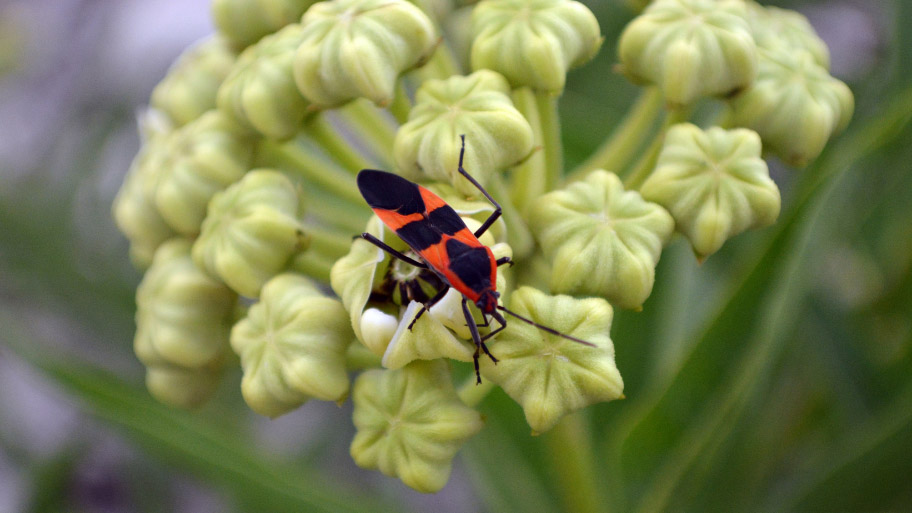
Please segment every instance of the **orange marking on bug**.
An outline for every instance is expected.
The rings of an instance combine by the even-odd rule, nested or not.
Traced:
[[[422,213],[418,213],[406,215],[402,215],[394,211],[376,208],[378,209],[373,209],[376,214],[391,230],[396,231],[400,229],[403,226],[415,221],[420,221],[427,218]]]
[[[425,206],[426,212],[429,213],[441,207],[446,205],[446,202],[441,198],[426,188],[419,185],[418,187],[420,194]]]

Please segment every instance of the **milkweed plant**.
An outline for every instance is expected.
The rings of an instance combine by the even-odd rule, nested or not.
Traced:
[[[154,91],[140,121],[142,145],[114,202],[113,215],[130,244],[130,259],[144,274],[137,291],[135,353],[146,367],[146,387],[159,401],[183,408],[197,407],[211,397],[223,376],[240,368],[242,397],[254,412],[275,418],[315,400],[353,403],[354,436],[349,451],[357,465],[393,476],[416,490],[435,493],[447,483],[455,454],[486,423],[476,406],[497,386],[521,407],[532,434],[548,432],[567,415],[591,404],[623,398],[623,368],[617,368],[610,334],[614,308],[640,310],[652,291],[663,247],[683,236],[701,263],[736,235],[775,224],[782,202],[765,160],[772,156],[798,169],[810,163],[851,118],[854,98],[846,85],[828,74],[828,50],[802,15],[741,0],[654,0],[619,33],[616,70],[642,89],[639,97],[591,156],[571,170],[564,166],[558,105],[570,69],[584,65],[598,53],[604,38],[594,14],[582,3],[568,0],[484,0],[464,5],[446,0],[213,0],[212,11],[218,32],[184,52]],[[516,265],[500,270],[497,286],[505,305],[540,324],[594,344],[592,348],[515,321],[487,342],[498,362],[482,359],[480,386],[471,370],[474,347],[460,307],[461,295],[453,290],[410,327],[421,306],[443,285],[435,275],[396,260],[356,235],[366,231],[403,253],[410,249],[374,217],[357,190],[355,176],[361,168],[387,169],[426,186],[446,200],[474,231],[494,208],[456,169],[464,133],[466,170],[503,205],[504,215],[482,238],[498,258],[509,255]]]

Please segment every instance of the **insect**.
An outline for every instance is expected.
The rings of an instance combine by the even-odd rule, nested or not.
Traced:
[[[472,232],[453,209],[437,195],[425,188],[395,174],[379,170],[363,169],[357,176],[357,183],[363,197],[383,223],[396,233],[421,259],[416,260],[389,246],[370,233],[362,233],[361,237],[395,257],[418,268],[430,270],[440,278],[443,285],[436,295],[426,302],[409,325],[409,330],[419,318],[452,288],[462,293],[462,309],[475,346],[474,363],[477,382],[481,383],[478,359],[482,351],[496,364],[498,360],[491,354],[485,342],[508,326],[503,312],[547,332],[576,342],[595,347],[591,343],[562,333],[521,316],[498,304],[499,293],[496,289],[497,267],[512,263],[509,257],[495,259],[492,250],[478,240],[502,214],[501,206],[463,167],[465,148],[465,136],[461,135],[461,147],[458,164],[458,172],[473,184],[494,206],[494,210],[476,231]],[[488,316],[498,321],[499,327],[481,337],[478,327],[488,327]],[[470,299],[481,312],[484,322],[478,325],[467,306]]]

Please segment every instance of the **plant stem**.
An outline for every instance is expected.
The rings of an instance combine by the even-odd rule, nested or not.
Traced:
[[[338,129],[332,125],[326,117],[326,113],[319,113],[310,119],[306,126],[306,132],[329,156],[335,160],[346,170],[353,174],[362,169],[372,167],[372,163],[360,153],[357,147],[340,134]]]
[[[352,242],[352,236],[339,233],[337,230],[329,230],[315,226],[308,226],[306,232],[310,239],[310,250],[314,250],[324,255],[334,256],[338,258],[349,252]]]
[[[315,152],[308,149],[302,141],[296,140],[280,143],[265,139],[261,143],[258,159],[295,173],[303,178],[310,184],[316,185],[339,198],[347,201],[353,205],[364,204],[350,173],[319,157]]]
[[[560,120],[558,112],[558,96],[548,93],[537,92],[534,96],[541,126],[540,130],[545,156],[545,180],[546,190],[553,190],[559,182],[563,171],[563,150],[561,136]]]
[[[360,343],[354,342],[348,348],[346,354],[346,367],[350,370],[357,370],[381,367],[381,358]]]
[[[566,182],[579,180],[595,169],[604,169],[610,171],[618,172],[628,164],[635,151],[641,146],[649,131],[653,126],[661,111],[663,97],[659,89],[655,87],[648,87],[641,92],[633,107],[629,110],[620,124],[616,126],[610,137],[601,144],[589,158],[575,168],[566,178]]]
[[[519,212],[523,212],[540,196],[547,191],[548,164],[541,115],[535,93],[527,86],[513,91],[513,102],[516,107],[530,123],[533,133],[533,142],[535,146],[531,155],[513,169],[511,179],[511,192],[510,196]]]
[[[353,206],[348,203],[321,193],[323,191],[308,191],[304,199],[308,210],[306,218],[326,227],[330,227],[342,232],[353,235],[363,232],[366,223],[370,212],[366,204],[360,207]]]
[[[369,150],[381,160],[383,165],[389,165],[392,161],[392,149],[396,128],[385,115],[382,111],[365,99],[358,99],[339,109],[339,113],[353,133],[367,146]]]
[[[596,482],[597,470],[593,457],[595,453],[592,447],[592,435],[587,416],[581,411],[566,416],[550,431],[542,437],[548,447],[547,456],[553,469],[557,484],[561,491],[566,511],[577,513],[599,513],[607,510],[606,503],[601,494]]]
[[[532,251],[534,247],[534,241],[530,231],[519,211],[511,202],[500,174],[493,174],[487,188],[494,198],[505,198],[499,202],[503,209],[503,216],[505,221],[509,227],[507,234],[508,241],[513,251],[513,260],[519,260],[529,255]]]
[[[465,382],[458,387],[457,393],[461,401],[468,406],[473,407],[478,406],[494,388],[494,384],[489,380],[484,380],[479,385],[474,374],[469,378],[467,378]]]
[[[666,132],[673,125],[687,120],[692,110],[689,108],[681,108],[668,111],[661,130],[657,133],[647,149],[634,166],[630,174],[624,177],[625,190],[637,190],[653,171],[656,164],[664,142]]]
[[[405,87],[405,82],[403,78],[400,78],[397,82],[393,101],[389,106],[389,110],[400,125],[406,123],[411,109],[411,101]]]
[[[291,268],[317,280],[328,283],[332,266],[336,261],[327,256],[308,250],[295,256],[292,263]]]
[[[428,62],[420,68],[413,72],[422,83],[430,79],[444,79],[451,76],[463,74],[460,64],[456,60],[452,47],[443,38]]]

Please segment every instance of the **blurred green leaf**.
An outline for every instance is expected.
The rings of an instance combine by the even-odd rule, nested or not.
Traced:
[[[97,417],[121,429],[126,435],[148,451],[172,465],[185,469],[228,491],[252,510],[282,512],[331,512],[402,511],[398,507],[378,499],[329,482],[314,471],[306,471],[278,462],[270,461],[259,455],[253,442],[190,413],[171,409],[154,401],[145,390],[126,383],[108,372],[69,361],[54,360],[34,348],[41,348],[16,330],[16,322],[4,313],[2,321],[17,353],[69,393],[77,398]],[[29,343],[32,349],[24,349]]]
[[[619,421],[621,428],[607,434],[615,440],[610,457],[622,458],[629,495],[641,498],[638,511],[658,511],[681,506],[672,495],[684,481],[700,478],[689,474],[703,457],[709,456],[730,433],[733,424],[767,377],[785,338],[783,330],[794,320],[797,301],[803,293],[796,271],[807,242],[807,227],[825,189],[857,159],[885,143],[904,126],[912,113],[912,91],[908,91],[896,104],[889,106],[885,112],[857,130],[854,138],[843,142],[844,148],[832,163],[825,161],[805,174],[790,208],[777,223],[772,240],[759,260],[749,264],[740,279],[732,280],[733,291],[720,302],[718,311],[697,334],[697,341],[675,373],[654,378],[652,391],[637,398]]]

